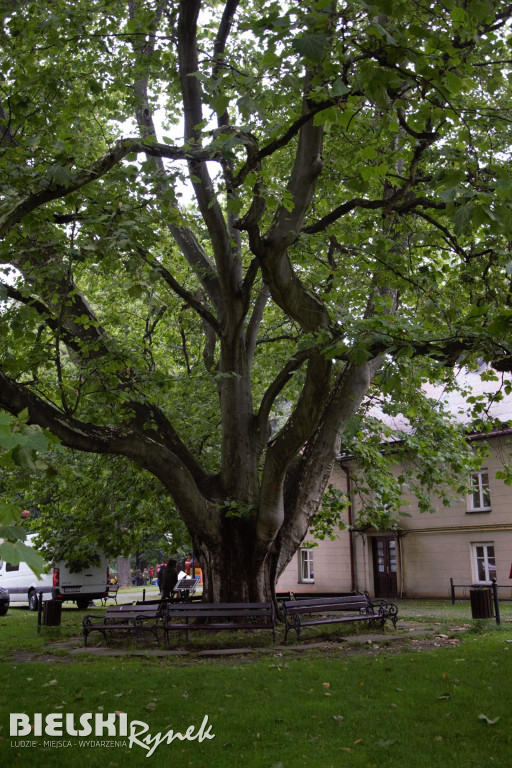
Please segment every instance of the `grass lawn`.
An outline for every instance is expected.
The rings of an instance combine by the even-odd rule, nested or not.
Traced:
[[[147,762],[152,766],[208,768],[368,768],[446,768],[512,765],[512,624],[504,611],[504,622],[499,628],[491,621],[470,621],[469,604],[415,603],[401,604],[401,614],[431,639],[432,650],[425,650],[406,622],[399,631],[400,643],[391,643],[392,629],[371,645],[362,634],[350,634],[351,644],[341,639],[346,631],[331,633],[325,647],[298,650],[246,636],[243,644],[260,648],[250,655],[214,658],[168,654],[162,657],[118,655],[109,657],[86,654],[74,655],[66,645],[79,635],[81,615],[74,609],[64,610],[62,627],[35,634],[35,616],[22,609],[12,609],[0,622],[0,643],[3,658],[2,693],[0,708],[0,752],[3,764],[11,766],[91,768],[143,766],[148,751],[135,743],[130,750],[128,736],[9,736],[9,713],[74,713],[77,721],[83,713],[126,713],[128,723],[135,720],[147,724],[150,735],[169,732],[196,735],[206,715],[211,739],[174,741],[157,746]],[[446,647],[435,647],[435,635],[445,635]],[[195,637],[193,647],[204,647]],[[89,742],[106,741],[103,747]]]

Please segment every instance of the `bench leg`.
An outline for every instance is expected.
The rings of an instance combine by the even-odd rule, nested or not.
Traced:
[[[92,629],[96,631],[96,630],[102,634],[105,642],[106,645],[107,643],[106,633],[101,629],[97,627],[93,627]],[[84,638],[84,645],[87,646],[87,641],[90,630],[85,629],[83,630]]]
[[[288,632],[293,629],[296,633],[297,639],[298,641],[300,638],[301,627],[300,618],[298,615],[295,615],[293,625],[285,621],[285,636],[284,640],[286,643]]]

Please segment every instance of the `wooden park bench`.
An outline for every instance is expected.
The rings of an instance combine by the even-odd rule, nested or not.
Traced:
[[[169,640],[169,633],[175,631],[185,631],[188,642],[190,631],[214,631],[267,629],[272,631],[273,639],[275,641],[275,615],[273,603],[186,603],[168,602],[164,621],[164,630],[167,644]]]
[[[107,589],[107,593],[102,599],[103,604],[105,607],[107,599],[113,599],[117,605],[117,596],[119,588],[119,585],[108,585]]]
[[[84,642],[86,646],[89,634],[96,631],[101,633],[106,643],[108,635],[119,633],[133,632],[137,644],[140,633],[147,632],[152,632],[159,644],[158,630],[161,625],[163,628],[163,607],[159,605],[127,605],[108,606],[102,618],[94,615],[88,615],[83,618],[83,628]]]
[[[380,624],[382,628],[388,618],[396,628],[398,610],[396,605],[388,602],[384,599],[373,599],[365,592],[365,594],[330,597],[315,597],[281,601],[284,616],[285,628],[285,643],[289,631],[294,629],[298,640],[303,627],[327,624],[363,621]]]

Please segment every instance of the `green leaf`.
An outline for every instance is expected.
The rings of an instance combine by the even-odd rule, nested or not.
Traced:
[[[35,464],[32,450],[23,445],[18,445],[12,450],[11,455],[13,460],[19,467],[28,472],[36,472],[37,468]]]
[[[454,94],[458,93],[464,89],[464,84],[462,79],[452,71],[447,71],[445,75],[447,83],[451,93]]]
[[[27,546],[20,541],[8,541],[4,540],[0,545],[0,557],[5,561],[13,565],[16,565],[21,562],[26,562],[36,575],[40,575],[45,569],[45,561],[41,554],[32,547]],[[3,536],[5,532],[0,526],[0,535]]]
[[[69,168],[59,165],[52,165],[48,170],[48,175],[50,176],[54,183],[60,186],[68,186],[72,179],[73,175]]]
[[[345,95],[350,91],[349,87],[345,84],[341,78],[337,78],[334,82],[331,87],[331,92],[334,97],[341,97]]]
[[[320,63],[324,55],[324,53],[328,43],[328,37],[323,34],[318,34],[313,33],[309,34],[304,34],[296,38],[292,42],[292,46],[297,53],[315,63]]]
[[[470,203],[456,209],[454,216],[454,228],[455,234],[459,235],[467,230],[474,214],[474,205]]]
[[[218,115],[222,115],[226,110],[230,102],[230,98],[227,94],[223,93],[218,93],[211,101],[211,105],[216,113]]]
[[[374,146],[367,146],[362,149],[359,153],[360,157],[365,159],[374,160],[377,158],[377,152]]]
[[[228,211],[232,213],[236,216],[239,214],[243,206],[242,202],[239,199],[229,195],[226,206]]]

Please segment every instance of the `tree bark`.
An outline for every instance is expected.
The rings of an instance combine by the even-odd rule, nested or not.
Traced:
[[[255,556],[254,549],[251,544],[254,539],[254,519],[228,518],[224,517],[216,543],[205,543],[196,532],[193,537],[194,551],[197,555],[203,571],[204,585],[203,590],[204,600],[211,602],[267,602],[272,600],[275,593],[273,559],[267,552],[264,558]]]
[[[130,561],[128,557],[118,556],[117,559],[117,573],[118,585],[121,587],[126,587],[131,586],[131,578]]]

